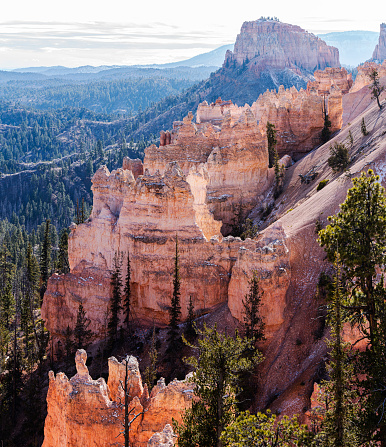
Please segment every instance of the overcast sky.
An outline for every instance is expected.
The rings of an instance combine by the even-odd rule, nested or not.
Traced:
[[[380,22],[386,22],[386,1],[378,0],[367,10],[362,6],[349,8],[337,0],[325,0],[314,4],[304,0],[277,0],[263,4],[257,0],[218,1],[196,0],[190,2],[165,0],[152,1],[146,0],[111,0],[101,3],[96,0],[68,0],[57,2],[50,0],[11,0],[2,5],[0,20],[0,69],[34,66],[63,65],[73,67],[82,65],[166,63],[185,59],[213,49],[221,45],[233,43],[243,22],[257,19],[262,16],[276,16],[283,22],[295,24],[315,34],[337,31],[356,30],[379,31]]]

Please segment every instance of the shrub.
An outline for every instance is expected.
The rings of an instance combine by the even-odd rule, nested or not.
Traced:
[[[330,156],[328,159],[328,165],[332,168],[333,172],[337,172],[342,171],[348,166],[350,160],[348,151],[346,147],[343,143],[335,143],[333,147],[330,145]]]
[[[329,181],[329,179],[323,179],[325,180],[321,180],[318,185],[316,189],[318,191],[319,191],[325,187]]]

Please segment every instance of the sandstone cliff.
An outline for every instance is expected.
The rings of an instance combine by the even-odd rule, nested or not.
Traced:
[[[377,62],[379,63],[383,62],[386,58],[386,24],[382,23],[380,26],[380,32],[379,39],[378,43],[375,48],[372,56],[372,60]]]
[[[318,37],[307,32],[298,26],[287,24],[272,20],[260,19],[256,21],[243,23],[240,33],[237,37],[233,52],[228,50],[223,66],[231,66],[234,61],[237,65],[248,64],[248,69],[258,74],[268,67],[280,69],[288,68],[296,70],[305,70],[312,74],[315,70],[339,66],[339,53],[337,49],[328,45]]]
[[[69,380],[64,373],[59,373],[55,376],[52,370],[49,375],[49,388],[47,398],[48,413],[45,424],[43,447],[95,447],[120,446],[124,445],[124,438],[121,434],[124,417],[124,409],[121,404],[124,400],[124,394],[121,384],[125,381],[126,360],[119,362],[113,357],[109,359],[109,376],[107,385],[103,378],[94,381],[89,375],[85,364],[87,356],[85,350],[78,350],[76,356],[77,374]],[[159,441],[165,440],[164,444],[154,442],[154,436],[151,446],[171,445],[172,436],[168,427],[164,430],[166,424],[171,424],[173,418],[181,422],[181,413],[190,406],[193,394],[192,385],[189,381],[179,381],[175,380],[166,386],[162,378],[148,395],[146,384],[143,388],[137,360],[130,356],[127,363],[128,373],[128,388],[130,396],[129,410],[132,410],[131,419],[137,414],[141,415],[130,426],[130,445],[134,447],[146,447],[150,438],[154,433],[163,431],[163,436],[158,436]]]

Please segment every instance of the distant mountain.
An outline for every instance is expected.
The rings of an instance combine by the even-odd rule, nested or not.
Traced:
[[[203,70],[202,73],[209,73],[222,66],[227,50],[233,50],[233,44],[228,45],[224,45],[206,53],[200,54],[189,59],[171,63],[161,64],[137,65],[130,66],[124,65],[81,66],[72,68],[63,66],[42,67],[29,67],[16,69],[6,72],[11,73],[33,73],[48,76],[63,76],[76,77],[76,75],[100,74],[98,77],[109,77],[112,73],[115,76],[129,74],[138,75],[140,70],[145,70],[156,69],[167,69],[180,68],[180,71],[189,72],[190,70],[183,69],[180,67],[187,67],[197,69],[195,73],[201,73],[198,69],[209,68],[209,70]],[[200,78],[204,79],[205,75]]]
[[[379,33],[370,31],[347,31],[343,32],[336,32],[317,35],[328,44],[337,47],[339,51],[340,60],[341,64],[355,67],[371,58],[375,47],[378,43]]]
[[[200,54],[192,58],[176,62],[158,65],[151,65],[152,67],[161,68],[170,68],[182,66],[195,67],[201,67],[203,66],[220,68],[225,60],[225,55],[228,50],[233,51],[234,45],[233,43],[228,45],[224,45],[206,53]]]

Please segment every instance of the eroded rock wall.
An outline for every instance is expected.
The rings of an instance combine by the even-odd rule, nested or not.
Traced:
[[[283,69],[288,68],[294,68],[303,69],[311,73],[318,69],[323,69],[327,67],[339,67],[339,53],[337,48],[329,46],[319,38],[296,25],[292,25],[273,20],[260,19],[260,20],[243,23],[240,33],[237,37],[233,52],[227,51],[224,66],[231,66],[234,62],[239,65],[253,62],[253,70],[258,73],[263,71],[266,67]]]
[[[130,427],[130,445],[134,447],[146,447],[150,438],[154,433],[163,431],[166,424],[171,424],[173,418],[180,422],[184,410],[190,406],[193,394],[192,385],[188,380],[182,381],[175,380],[167,386],[161,378],[149,396],[146,385],[143,388],[137,360],[131,356],[119,363],[113,356],[109,360],[109,376],[107,385],[103,378],[94,381],[89,375],[86,365],[87,353],[83,350],[78,350],[76,354],[77,374],[69,380],[64,373],[59,373],[55,376],[52,370],[49,375],[49,388],[47,398],[47,408],[48,412],[45,424],[43,447],[103,447],[124,445],[124,438],[122,434],[124,417],[124,409],[121,405],[124,401],[124,394],[121,384],[124,384],[126,371],[126,360],[128,372],[129,408],[132,412],[131,416],[139,415]],[[170,434],[166,428],[160,439],[165,439]]]

